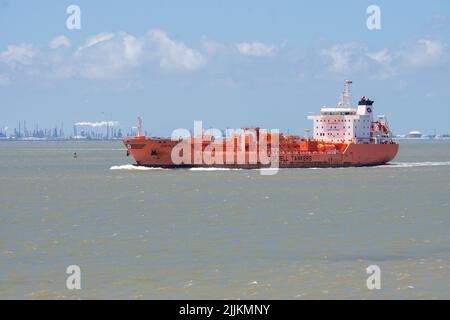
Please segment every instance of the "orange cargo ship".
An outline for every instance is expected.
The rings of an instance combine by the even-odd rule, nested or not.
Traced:
[[[135,160],[137,165],[143,166],[168,168],[191,167],[259,168],[266,167],[294,168],[317,167],[334,167],[371,166],[384,164],[395,158],[399,148],[399,144],[393,141],[391,131],[384,116],[378,116],[375,121],[373,114],[373,101],[362,97],[359,102],[357,108],[352,108],[350,102],[350,92],[349,87],[352,81],[346,80],[343,94],[337,107],[329,108],[322,108],[320,114],[307,116],[314,123],[313,137],[309,139],[309,129],[307,137],[280,134],[275,130],[265,130],[258,128],[245,128],[232,133],[221,139],[207,131],[192,137],[150,138],[142,135],[141,122],[139,121],[137,137],[126,137],[123,142],[127,148],[127,154],[132,156]]]

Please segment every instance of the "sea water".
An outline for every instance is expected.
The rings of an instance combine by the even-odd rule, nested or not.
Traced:
[[[0,298],[39,299],[129,299],[385,299],[450,299],[450,141],[402,141],[398,155],[391,164],[376,167],[315,169],[282,169],[274,176],[263,176],[256,170],[177,170],[136,168],[120,142],[80,141],[44,142],[0,142]],[[81,290],[69,290],[66,285],[69,265],[80,266]],[[366,270],[369,265],[380,266],[381,290],[369,290],[366,283],[369,275]]]

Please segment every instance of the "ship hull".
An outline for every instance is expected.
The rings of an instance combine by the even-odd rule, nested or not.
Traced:
[[[275,167],[286,168],[298,168],[351,167],[383,165],[394,159],[399,149],[398,143],[374,144],[363,144],[349,143],[351,144],[342,145],[334,150],[322,151],[316,151],[292,150],[284,151],[281,146],[279,150],[279,162]],[[195,161],[194,157],[187,163],[174,163],[172,159],[172,150],[180,142],[167,139],[157,139],[138,137],[140,138],[128,138],[124,139],[124,143],[128,150],[129,155],[135,159],[137,165],[150,167],[173,168],[193,168],[197,167],[204,168],[210,167],[221,168],[235,168],[250,169],[270,167],[270,164],[265,165],[259,160],[258,156],[249,152],[245,152],[245,160],[239,163],[235,155],[231,156],[235,161],[227,162],[227,152],[216,152],[215,157],[222,160],[214,163],[209,163],[201,157]],[[256,157],[257,161],[251,162],[252,156]]]

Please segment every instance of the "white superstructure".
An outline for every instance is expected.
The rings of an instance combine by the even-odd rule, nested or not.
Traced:
[[[373,122],[373,101],[362,97],[359,102],[357,108],[352,108],[350,102],[350,95],[349,86],[353,81],[345,80],[345,88],[338,106],[333,108],[323,107],[320,112],[320,115],[311,115],[307,118],[312,120],[314,125],[313,138],[320,141],[336,143],[347,143],[351,142],[358,143],[365,143],[378,142],[376,139],[389,133],[384,131],[389,131],[386,122],[381,125],[386,127],[381,128],[380,121]],[[378,129],[386,129],[381,131]]]

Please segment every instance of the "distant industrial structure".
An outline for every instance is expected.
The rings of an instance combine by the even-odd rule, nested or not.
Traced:
[[[6,133],[6,132],[8,128],[6,126],[5,128],[1,129],[3,128],[0,128],[0,140],[4,140],[9,138],[8,137]]]
[[[27,121],[19,121],[18,126],[14,128],[12,133],[8,135],[8,126],[0,130],[0,139],[3,140],[50,140],[48,139],[56,140],[65,139],[64,128],[63,122],[60,126],[56,126],[53,128],[41,128],[40,129],[38,125],[34,125],[32,129],[27,126]]]
[[[417,131],[410,131],[406,136],[409,138],[422,138],[422,136],[423,136],[421,132]]]
[[[125,131],[118,121],[82,121],[73,124],[73,132],[68,134],[64,128],[64,122],[51,128],[44,128],[35,123],[31,128],[27,126],[27,122],[24,120],[18,122],[17,126],[13,128],[6,126],[0,127],[0,141],[3,140],[120,140],[126,136],[135,136],[139,133],[136,126],[132,126]],[[416,130],[403,134],[396,134],[395,139],[450,139],[450,134],[446,133],[442,134],[436,134],[436,130],[431,134],[422,133]],[[147,130],[143,134],[148,135]]]
[[[73,125],[73,134],[67,134],[64,129],[64,124],[50,128],[42,128],[35,124],[32,129],[29,128],[26,121],[19,121],[17,126],[9,130],[8,127],[0,128],[0,140],[119,140],[123,138],[123,132],[120,123],[117,121],[100,121],[94,122],[88,121],[78,122]],[[136,130],[133,126],[127,134],[133,134]]]
[[[118,121],[109,121],[89,122],[78,122],[73,125],[73,134],[72,139],[81,140],[87,139],[88,140],[111,140],[122,139],[123,135]]]

